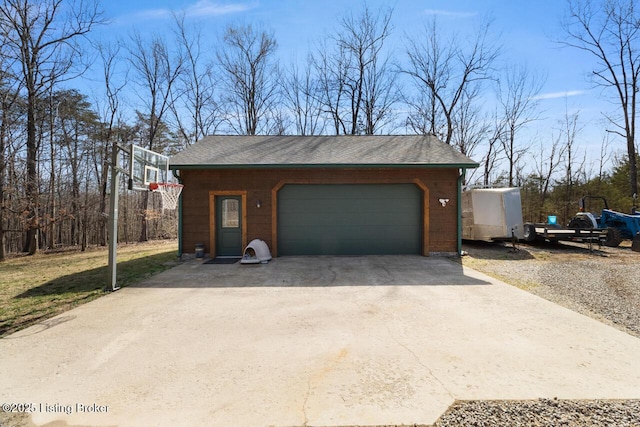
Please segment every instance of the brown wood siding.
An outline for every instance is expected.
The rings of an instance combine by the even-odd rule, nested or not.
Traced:
[[[287,183],[364,183],[368,184],[383,183],[416,183],[429,197],[424,202],[424,210],[427,214],[424,219],[426,234],[423,245],[428,252],[455,252],[457,248],[457,169],[409,169],[399,168],[379,169],[293,168],[291,169],[230,169],[208,170],[186,170],[180,171],[184,188],[182,194],[183,200],[182,219],[183,252],[194,253],[196,244],[205,244],[207,253],[212,253],[211,242],[211,227],[210,196],[211,192],[246,193],[246,218],[245,229],[247,242],[257,238],[265,241],[269,246],[274,256],[278,254],[274,242],[277,206],[272,199],[278,188]],[[443,208],[438,199],[449,199],[447,205]],[[260,209],[256,206],[260,200]]]

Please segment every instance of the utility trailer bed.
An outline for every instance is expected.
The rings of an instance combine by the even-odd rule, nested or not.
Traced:
[[[553,224],[541,223],[526,223],[524,226],[524,240],[529,242],[536,240],[557,241],[566,240],[586,242],[590,241],[593,242],[595,241],[604,242],[607,238],[609,231],[608,229],[593,228],[568,228]]]

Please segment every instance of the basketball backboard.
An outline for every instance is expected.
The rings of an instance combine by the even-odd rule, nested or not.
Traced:
[[[169,158],[159,153],[132,144],[130,150],[130,163],[129,186],[129,190],[149,191],[149,183],[165,183],[169,182]]]

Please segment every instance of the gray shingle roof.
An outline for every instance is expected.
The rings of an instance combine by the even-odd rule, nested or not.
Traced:
[[[341,166],[418,166],[475,168],[479,164],[432,136],[387,136],[376,135],[372,136],[209,136],[170,158],[170,169],[233,167],[278,167]]]

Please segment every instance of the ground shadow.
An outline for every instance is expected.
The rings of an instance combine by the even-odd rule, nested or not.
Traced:
[[[470,256],[477,259],[502,260],[505,261],[515,260],[513,261],[521,260],[534,259],[534,257],[529,250],[528,246],[518,243],[514,245],[510,242],[499,242],[469,241],[464,241],[463,246],[463,250]]]
[[[423,257],[415,255],[403,256],[287,256],[275,258],[266,264],[235,264],[231,265],[205,264],[201,261],[190,261],[179,267],[131,286],[140,287],[169,288],[221,288],[280,287],[397,286],[470,286],[487,285],[491,283],[465,274],[460,263],[446,257]]]
[[[86,293],[103,290],[108,283],[108,266],[102,266],[100,267],[56,278],[39,286],[31,288],[13,298],[25,298],[40,297],[50,295],[60,295],[74,293]],[[178,264],[176,263],[167,263],[167,253],[161,253],[128,261],[118,262],[117,269],[117,282],[119,286],[123,287],[144,279]]]
[[[544,252],[550,254],[567,254],[607,256],[606,248],[596,243],[590,245],[585,242],[557,241],[549,241],[537,240],[532,242],[519,242],[515,246],[510,242],[496,242],[464,241],[463,250],[471,257],[477,259],[503,261],[517,261],[535,259],[535,254]]]
[[[545,251],[550,253],[573,254],[583,255],[590,254],[603,256],[607,256],[607,247],[598,243],[591,243],[591,246],[588,242],[560,241],[550,241],[536,240],[536,241],[523,244],[522,246],[530,251]]]
[[[0,336],[2,336],[4,340],[13,339],[17,339],[32,335],[38,334],[58,325],[75,319],[77,317],[72,315],[62,316],[51,319],[51,313],[46,313],[36,318],[32,318],[18,325],[12,325],[12,328],[3,328],[0,324]],[[19,331],[7,336],[3,336],[6,333],[16,328]],[[27,328],[27,326],[35,326],[31,328]],[[20,329],[24,326],[25,329]]]

